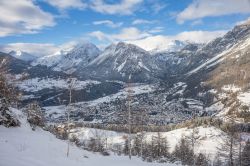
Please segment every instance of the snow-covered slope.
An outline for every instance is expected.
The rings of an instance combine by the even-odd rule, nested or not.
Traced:
[[[219,129],[209,126],[211,127],[198,127],[194,129],[196,133],[195,137],[199,137],[199,141],[198,139],[195,148],[195,152],[196,154],[201,153],[205,154],[211,158],[212,159],[214,158],[218,151],[218,149],[225,140],[228,139],[227,134],[222,131]],[[107,140],[107,142],[110,148],[113,146],[119,145],[124,146],[125,142],[127,135],[126,133],[119,133],[111,131],[98,129],[80,127],[71,130],[71,137],[75,136],[84,142],[96,137],[97,135],[103,137],[101,138]],[[183,137],[190,137],[192,132],[193,132],[193,129],[184,128],[173,130],[169,132],[160,132],[161,136],[167,138],[169,144],[170,150],[170,152],[173,152],[175,147]],[[149,133],[145,133],[145,138],[146,142],[150,143],[152,141],[152,137],[157,137],[158,133],[154,132],[147,132]],[[131,136],[134,137],[135,135]]]
[[[35,61],[33,60],[37,59],[37,57],[30,54],[29,53],[18,50],[17,51],[13,51],[9,52],[10,55],[18,59],[23,60],[28,62]]]
[[[227,49],[221,53],[215,56],[199,66],[188,73],[189,75],[198,72],[200,70],[205,68],[208,69],[224,61],[227,57],[235,55],[234,56],[234,58],[240,58],[240,56],[246,52],[247,52],[250,47],[250,38],[246,38],[248,39],[242,41],[235,44],[231,47]]]
[[[62,71],[66,73],[72,73],[79,69],[85,68],[89,63],[99,55],[100,51],[94,44],[86,42],[82,43],[79,43],[70,49],[64,50],[59,51],[51,55],[45,56],[40,58],[31,64],[35,66],[38,65],[44,65],[49,67],[56,71]]]
[[[69,157],[66,156],[67,142],[58,139],[50,133],[39,128],[33,131],[25,119],[25,116],[18,110],[13,109],[18,116],[21,123],[21,127],[11,128],[6,128],[0,125],[0,165],[3,166],[57,166],[55,165],[61,166],[101,166],[99,165],[108,166],[118,166],[116,165],[125,166],[142,166],[153,165],[158,166],[163,165],[174,166],[174,164],[168,164],[148,163],[144,162],[140,159],[133,157],[131,161],[127,156],[117,156],[113,155],[105,157],[97,153],[93,153],[85,151],[73,145],[70,145],[70,150]]]

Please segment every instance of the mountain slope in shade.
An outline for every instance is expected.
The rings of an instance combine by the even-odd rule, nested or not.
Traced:
[[[111,79],[127,81],[131,75],[131,80],[141,82],[149,81],[155,79],[155,72],[159,70],[156,64],[151,61],[152,56],[146,51],[134,45],[121,42],[117,43],[119,44],[114,44],[109,46],[95,59],[89,64],[88,69],[92,76],[99,78]]]
[[[19,59],[16,58],[8,54],[0,52],[0,68],[4,68],[5,69],[9,72],[15,74],[20,74],[28,70],[29,66],[29,63],[23,60]]]
[[[23,51],[17,50],[18,51],[13,51],[9,52],[10,55],[18,59],[23,60],[28,62],[35,61],[33,60],[37,59],[37,57],[32,55],[28,53]]]

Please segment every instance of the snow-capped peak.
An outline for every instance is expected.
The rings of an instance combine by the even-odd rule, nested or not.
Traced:
[[[63,49],[51,55],[45,56],[40,58],[35,62],[31,65],[45,65],[48,67],[52,67],[52,69],[56,71],[73,72],[78,68],[81,67],[85,67],[95,58],[99,55],[100,51],[94,44],[86,42],[82,42],[74,45],[72,47]]]
[[[99,56],[90,63],[91,65],[95,64],[99,65],[100,64],[104,61],[110,58],[110,57],[119,58],[119,57],[127,59],[127,58],[132,59],[138,59],[138,56],[142,56],[143,55],[148,54],[146,51],[141,48],[137,46],[132,44],[128,44],[124,42],[119,42],[116,44],[112,44],[105,49],[100,56]]]
[[[188,44],[188,42],[177,40],[172,40],[168,42],[158,43],[158,44],[155,49],[151,50],[151,52],[174,52],[179,51],[183,48]]]
[[[87,55],[90,56],[97,56],[100,52],[100,50],[96,47],[97,46],[93,44],[88,42],[82,42],[84,43],[79,43],[75,45],[72,49],[68,51],[67,55],[70,56],[71,56],[71,58],[81,58],[82,55],[83,57]],[[73,55],[75,57],[72,57]]]
[[[37,57],[30,54],[26,52],[19,50],[14,51],[14,50],[8,53],[10,54],[10,55],[18,59],[20,59],[26,61],[32,61],[36,59],[37,59]]]

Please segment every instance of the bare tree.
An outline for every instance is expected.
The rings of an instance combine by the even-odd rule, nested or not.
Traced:
[[[176,146],[173,153],[176,160],[180,160],[181,161],[183,165],[192,165],[193,163],[193,157],[194,157],[192,149],[190,146],[189,142],[187,141],[186,137],[183,136],[179,142]]]
[[[76,86],[77,84],[77,79],[75,78],[70,77],[68,81],[69,98],[69,102],[67,108],[68,109],[67,112],[67,121],[68,137],[69,139],[70,129],[70,125],[69,127],[70,121],[70,114],[72,110],[71,111],[72,103],[72,92]],[[68,141],[67,150],[67,158],[69,155],[69,147],[70,141]]]
[[[229,166],[234,166],[235,164],[235,159],[238,153],[236,148],[237,142],[237,132],[235,127],[235,123],[233,119],[232,120],[231,118],[230,123],[226,124],[225,129],[226,133],[227,131],[228,138],[224,140],[220,147],[218,147],[218,152],[221,157],[227,162]]]
[[[195,145],[196,147],[199,143],[200,137],[199,133],[199,129],[195,127],[193,127],[191,131],[190,135],[186,136],[186,138],[189,143],[190,145],[191,143],[191,148],[193,156],[193,161],[192,165],[195,166],[195,156],[194,158],[195,150]]]
[[[127,91],[128,95],[128,98],[127,96],[128,102],[128,135],[129,133],[128,138],[128,142],[129,154],[129,158],[130,160],[132,156],[132,152],[131,137],[131,92],[130,85],[131,77],[131,73],[129,76],[128,87],[127,87],[128,89],[128,93]]]

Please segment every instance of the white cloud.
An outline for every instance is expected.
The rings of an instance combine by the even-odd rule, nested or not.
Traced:
[[[240,14],[250,13],[250,1],[248,0],[200,0],[194,0],[190,5],[177,15],[177,22],[181,24],[188,20],[192,20],[199,19],[210,16],[219,16],[224,15],[235,14],[242,13]]]
[[[2,0],[4,1],[0,1],[0,9],[1,13],[0,18],[0,37],[1,37],[18,34],[29,34],[36,33],[40,30],[46,27],[50,27],[55,25],[54,18],[52,14],[43,11],[42,9],[35,5],[33,1],[29,0],[20,0],[10,1]]]
[[[203,21],[200,19],[196,20],[194,20],[191,24],[192,26],[201,25],[203,24]]]
[[[94,1],[90,6],[90,8],[97,12],[103,13],[106,14],[111,14],[128,15],[132,15],[135,10],[137,6],[138,5],[144,1],[142,0],[122,0],[118,3],[108,3],[103,0],[94,0]]]
[[[138,46],[148,51],[155,49],[159,49],[164,50],[164,48],[166,49],[173,40],[187,41],[197,43],[206,43],[212,40],[225,34],[227,32],[225,31],[185,31],[187,32],[182,32],[176,35],[170,36],[159,35],[147,37],[139,40],[132,40],[126,41],[126,42],[137,45]]]
[[[81,38],[76,38],[74,39],[59,45],[58,45],[51,43],[16,43],[0,44],[0,52],[3,52],[8,53],[13,50],[16,51],[18,50],[23,51],[38,57],[49,55],[53,54],[61,50],[68,51],[66,50],[70,50],[78,44],[80,43],[84,43],[89,42],[83,37],[79,37]]]
[[[177,40],[178,40],[194,42],[199,43],[206,43],[216,38],[224,35],[227,31],[225,30],[220,30],[216,31],[185,31],[180,33],[175,36],[172,37]]]
[[[167,36],[163,35],[153,35],[153,34],[163,30],[163,27],[157,27],[148,31],[142,31],[134,27],[130,27],[128,28],[124,28],[118,33],[109,34],[101,31],[95,31],[89,34],[89,36],[96,38],[100,41],[105,42],[114,42],[122,41],[137,45],[138,46],[146,50],[152,50],[157,48],[161,48],[162,49],[170,44],[175,40],[186,41],[192,42],[195,43],[206,43],[218,37],[222,36],[227,32],[226,30],[210,31],[186,31],[179,33],[175,35],[171,35]]]
[[[157,48],[159,49],[163,49],[167,47],[174,40],[187,41],[199,43],[205,43],[225,34],[226,31],[191,31],[183,32],[173,36],[168,36],[160,35],[152,36],[150,33],[141,31],[133,27],[129,27],[131,28],[126,28],[122,29],[119,33],[110,34],[106,34],[100,31],[91,32],[90,36],[96,37],[98,40],[106,42],[114,42],[123,41],[129,43],[134,44],[144,49],[149,51]],[[8,53],[13,50],[19,50],[24,51],[36,56],[43,56],[52,54],[60,50],[66,50],[70,49],[78,43],[87,41],[83,38],[79,38],[81,39],[76,39],[68,42],[61,45],[57,45],[49,43],[12,43],[0,45],[0,51]],[[107,45],[107,43],[103,43],[103,45],[98,45],[103,47]]]
[[[110,20],[102,20],[98,21],[94,21],[93,24],[96,25],[105,25],[112,28],[117,28],[123,25],[123,23],[121,22],[115,23]]]
[[[99,40],[107,40],[111,42],[122,41],[131,40],[135,40],[140,39],[151,36],[152,35],[146,32],[142,31],[134,27],[129,27],[127,28],[123,28],[119,33],[109,34],[104,33],[100,31],[95,31],[89,34],[90,36],[95,37]]]
[[[161,11],[168,6],[168,2],[160,0],[145,0],[144,2],[144,6],[143,10],[151,14],[157,14]]]
[[[134,44],[148,51],[154,50],[155,49],[159,49],[163,50],[165,46],[166,47],[167,47],[166,45],[171,42],[171,38],[166,36],[160,35],[156,35],[158,36],[151,36],[140,40],[126,41],[128,43]]]
[[[53,6],[59,9],[60,10],[64,10],[70,8],[84,9],[84,8],[88,6],[81,1],[83,0],[44,0],[48,3],[52,6]]]
[[[152,29],[148,31],[148,32],[153,34],[162,32],[164,29],[164,27],[162,27],[158,26],[160,27],[155,27]]]
[[[31,54],[35,56],[42,56],[51,54],[57,51],[58,51],[59,48],[60,47],[53,44],[47,43],[8,43],[10,44],[0,45],[0,51],[3,52],[7,53],[13,50],[19,50],[30,53]]]
[[[153,21],[142,19],[137,19],[133,21],[132,24],[132,25],[145,24],[152,24],[156,21],[153,20]]]
[[[154,2],[156,1],[154,0],[153,4],[151,6],[155,14],[159,13],[159,12],[165,8],[166,8],[167,4],[158,2],[159,3]]]

